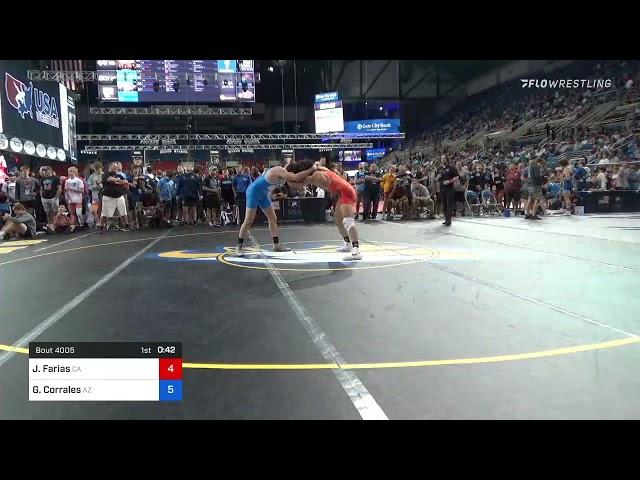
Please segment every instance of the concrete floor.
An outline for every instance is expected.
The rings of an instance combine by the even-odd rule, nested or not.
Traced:
[[[633,373],[640,360],[640,297],[635,286],[640,274],[640,214],[548,218],[536,223],[516,218],[463,218],[446,230],[439,221],[358,224],[366,259],[356,264],[344,263],[332,250],[340,239],[333,225],[283,227],[280,238],[296,250],[290,254],[270,255],[267,263],[258,253],[240,262],[224,250],[235,244],[235,231],[174,228],[36,337],[38,341],[182,341],[184,362],[230,364],[233,369],[185,368],[183,401],[177,405],[142,402],[28,402],[27,355],[0,353],[0,418],[73,418],[350,419],[371,418],[362,404],[373,405],[379,419],[441,419],[640,418],[640,379]],[[69,237],[39,237],[43,242],[11,250],[9,243],[0,245],[0,292],[3,310],[0,320],[0,344],[8,347],[151,243],[164,232],[148,231]],[[337,358],[342,368],[272,370],[280,364],[328,364]],[[253,231],[258,244],[270,244],[269,232],[261,228]],[[233,370],[239,364],[262,364],[268,369]]]

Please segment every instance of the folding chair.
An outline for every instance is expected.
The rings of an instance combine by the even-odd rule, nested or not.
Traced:
[[[490,215],[502,215],[502,206],[498,203],[496,198],[494,194],[491,190],[485,189],[487,190],[482,191],[481,195],[483,207],[483,215],[487,213]]]
[[[480,216],[483,208],[482,204],[477,194],[477,193],[469,190],[465,192],[465,200],[466,206],[469,212],[474,216]]]

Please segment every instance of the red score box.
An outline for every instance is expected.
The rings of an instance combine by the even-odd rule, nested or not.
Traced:
[[[159,358],[159,380],[178,380],[182,379],[182,358]]]

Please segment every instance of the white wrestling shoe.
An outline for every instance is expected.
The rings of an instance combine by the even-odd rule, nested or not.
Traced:
[[[243,257],[244,255],[244,251],[242,246],[241,245],[237,245],[235,252],[235,256],[238,257]]]
[[[336,249],[337,252],[348,253],[352,251],[352,247],[350,243],[345,242],[341,248]]]
[[[350,255],[345,256],[343,259],[345,261],[350,261],[361,260],[362,256],[359,250],[359,248],[353,248]]]
[[[280,243],[279,243],[275,245],[274,244],[273,251],[276,252],[287,252],[291,251],[291,249],[286,247]]]

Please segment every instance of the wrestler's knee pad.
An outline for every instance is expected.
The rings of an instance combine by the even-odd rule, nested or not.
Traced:
[[[342,221],[342,223],[347,232],[352,228],[355,227],[355,221],[353,217],[345,217]]]

